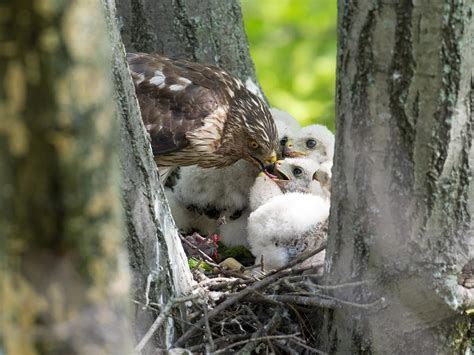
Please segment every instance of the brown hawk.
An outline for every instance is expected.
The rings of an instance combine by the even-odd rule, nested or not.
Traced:
[[[199,64],[185,60],[175,60],[156,54],[127,54],[127,56],[144,124],[151,138],[151,143],[157,165],[164,170],[159,173],[166,178],[166,168],[193,165],[205,168],[229,166],[242,158],[257,165],[263,170],[265,165],[275,162],[278,143],[276,126],[266,104],[244,86],[242,82],[230,73],[215,66]]]

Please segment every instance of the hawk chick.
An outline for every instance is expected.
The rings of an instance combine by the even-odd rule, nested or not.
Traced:
[[[274,269],[284,266],[293,258],[308,248],[317,248],[326,239],[327,220],[329,213],[329,201],[321,197],[309,194],[295,192],[274,197],[251,213],[248,220],[248,240],[252,254],[256,257],[257,263],[263,256],[263,265],[266,270]]]
[[[272,179],[262,173],[256,180],[250,191],[250,207],[253,212],[260,206],[273,197],[290,192],[304,192],[313,194],[322,197],[327,197],[318,179],[320,168],[320,164],[308,158],[286,158],[288,159],[276,162],[274,172],[276,178]]]
[[[322,164],[328,164],[329,168],[331,168],[334,154],[334,145],[335,139],[333,134],[326,126],[316,124],[318,125],[311,125],[304,127],[293,133],[293,135],[289,137],[286,143],[284,153],[286,157],[296,157],[303,156],[316,161]]]

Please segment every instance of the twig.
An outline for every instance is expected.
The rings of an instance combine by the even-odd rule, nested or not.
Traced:
[[[199,284],[195,287],[201,287],[209,285],[213,285],[221,283],[232,283],[239,280],[236,278],[228,278],[220,277],[217,277],[213,278],[209,278],[198,283]]]
[[[206,333],[209,343],[210,347],[209,352],[213,351],[215,347],[215,345],[213,339],[209,322],[208,314],[207,309],[207,305],[205,304],[203,304],[203,312],[205,323],[205,327]]]
[[[171,298],[162,310],[147,332],[136,346],[135,349],[136,351],[140,352],[153,335],[157,329],[161,326],[167,317],[171,310],[176,304],[185,302],[189,301],[198,297],[200,295],[192,295],[175,298]]]
[[[330,300],[334,301],[342,305],[350,306],[351,307],[365,309],[369,309],[379,304],[383,304],[385,303],[385,299],[386,298],[382,297],[370,303],[362,304],[352,302],[343,300],[330,296],[321,293],[320,297]]]
[[[289,348],[286,344],[284,344],[282,340],[276,340],[275,343],[275,345],[279,348],[284,351],[285,354],[294,355],[298,355],[299,353],[293,349]]]
[[[215,344],[228,343],[233,341],[237,341],[245,339],[248,339],[250,336],[247,334],[237,334],[233,335],[228,335],[217,338],[214,341]],[[200,349],[204,348],[206,345],[205,343],[201,343],[193,346],[187,347],[186,349],[193,353]]]
[[[251,340],[258,338],[262,338],[264,335],[268,337],[268,333],[272,331],[279,323],[281,321],[282,317],[279,311],[277,310],[276,309],[274,314],[268,323],[262,328],[253,334],[252,335],[248,342],[243,348],[238,351],[241,353],[251,353],[259,343],[253,341]]]
[[[315,284],[315,287],[326,290],[332,290],[342,288],[351,287],[355,287],[363,285],[368,283],[371,281],[366,280],[362,281],[350,282],[341,284],[327,285]]]
[[[382,298],[377,300],[371,303],[365,304],[361,304],[343,300],[333,297],[321,294],[321,295],[302,296],[300,295],[270,295],[268,296],[270,299],[282,302],[297,304],[308,306],[317,306],[325,308],[334,309],[339,308],[343,305],[350,306],[356,308],[368,309],[385,300]]]
[[[301,254],[287,264],[276,270],[268,274],[269,276],[277,273],[283,270],[290,268],[292,268],[297,265],[301,263],[311,257],[317,254],[326,249],[326,242],[323,242],[320,247],[316,248],[316,249],[305,252]],[[310,266],[306,269],[310,269],[314,267]]]
[[[279,279],[292,273],[295,270],[290,268],[291,269],[284,269],[267,276],[263,280],[258,281],[235,294],[221,303],[211,311],[207,314],[210,320],[227,308],[231,306],[254,291],[261,289],[265,287]],[[189,338],[195,334],[197,328],[193,328],[186,331],[173,345],[173,347],[179,347],[183,345]],[[204,326],[204,319],[202,319],[195,324],[198,328]]]
[[[268,295],[267,297],[273,300],[293,304],[297,304],[307,306],[315,306],[332,309],[339,308],[338,303],[334,300],[324,299],[318,296],[306,297],[307,296],[285,295]]]
[[[297,339],[293,338],[290,338],[289,341],[294,343],[314,353],[320,354],[327,355],[327,353],[317,349],[309,346],[305,344]]]
[[[260,337],[255,338],[251,339],[247,339],[240,341],[236,342],[214,352],[214,354],[223,353],[236,346],[238,346],[246,343],[250,341],[255,342],[257,342],[263,340],[282,339],[295,338],[300,333],[294,333],[296,334],[286,335],[276,335]]]

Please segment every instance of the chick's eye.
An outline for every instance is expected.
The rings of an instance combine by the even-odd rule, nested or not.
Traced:
[[[259,148],[259,144],[256,141],[252,140],[248,142],[249,147],[254,150],[258,148]]]
[[[316,140],[312,139],[308,139],[306,142],[306,146],[311,149],[314,149],[312,148],[316,147],[317,144]]]
[[[287,137],[283,137],[280,141],[280,145],[282,146],[286,145],[287,141],[288,143],[288,139]]]
[[[303,172],[303,170],[299,167],[295,167],[293,170],[293,174],[295,177],[300,176]]]

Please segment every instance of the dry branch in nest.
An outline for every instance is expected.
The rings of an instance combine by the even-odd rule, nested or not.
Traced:
[[[333,309],[341,307],[351,307],[370,308],[381,304],[380,300],[370,304],[359,304],[331,297],[328,293],[335,288],[360,286],[366,282],[357,282],[340,285],[320,285],[323,264],[302,266],[303,262],[325,249],[324,245],[317,249],[304,253],[284,267],[269,273],[260,278],[233,271],[231,273],[213,262],[207,255],[201,257],[215,269],[207,272],[196,267],[193,272],[199,297],[191,296],[172,300],[161,308],[154,324],[137,346],[138,351],[144,346],[158,326],[162,325],[165,318],[172,315],[173,308],[184,302],[190,303],[187,320],[175,319],[180,322],[184,331],[172,346],[175,348],[183,348],[192,352],[221,353],[233,352],[280,353],[298,354],[325,353],[315,348],[317,329],[318,310],[325,308]]]

